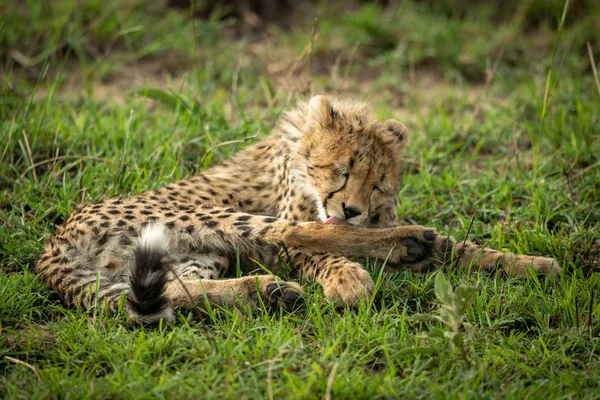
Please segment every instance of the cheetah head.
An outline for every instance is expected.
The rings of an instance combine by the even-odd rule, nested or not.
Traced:
[[[305,125],[301,149],[301,155],[306,158],[307,173],[309,182],[317,196],[316,200],[320,209],[320,218],[326,223],[347,223],[358,226],[371,227],[383,227],[392,226],[396,220],[398,197],[403,148],[408,144],[408,133],[406,127],[396,120],[378,121],[366,106],[343,102],[333,102],[322,96],[315,96],[309,102],[306,108]]]

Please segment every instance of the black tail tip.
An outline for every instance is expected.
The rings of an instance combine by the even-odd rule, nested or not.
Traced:
[[[135,322],[150,323],[163,319],[169,320],[173,318],[171,308],[165,293],[167,271],[163,260],[166,254],[165,249],[153,248],[149,248],[145,246],[137,246],[134,250],[134,263],[130,277],[130,290],[127,300],[129,306],[131,319]]]

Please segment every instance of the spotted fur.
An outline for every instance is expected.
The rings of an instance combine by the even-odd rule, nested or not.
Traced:
[[[85,307],[104,302],[114,312],[122,301],[133,322],[149,322],[171,317],[173,307],[195,307],[210,303],[225,307],[240,303],[257,305],[263,303],[290,310],[302,299],[303,291],[297,283],[281,281],[270,275],[221,280],[227,270],[229,258],[236,255],[274,265],[277,257],[289,257],[301,278],[312,278],[323,286],[325,295],[339,306],[351,306],[372,294],[373,281],[362,265],[346,257],[388,259],[388,266],[422,272],[433,270],[443,265],[471,264],[474,268],[490,271],[501,270],[516,276],[528,276],[532,271],[556,275],[561,269],[552,258],[515,255],[444,237],[432,229],[419,226],[395,226],[403,148],[408,144],[408,131],[398,120],[378,121],[363,104],[331,101],[322,96],[317,96],[285,114],[269,137],[199,175],[135,196],[89,203],[79,206],[48,242],[37,263],[36,270],[47,284],[56,290],[66,303]],[[330,220],[345,221],[346,225],[322,224]]]

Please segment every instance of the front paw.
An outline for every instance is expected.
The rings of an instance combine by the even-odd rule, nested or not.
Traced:
[[[300,285],[294,282],[283,281],[272,275],[263,275],[259,276],[247,277],[240,279],[247,279],[250,283],[250,297],[256,306],[263,304],[270,310],[276,310],[281,309],[288,312],[293,312],[303,306],[304,302],[304,292]],[[261,299],[258,299],[259,295]]]
[[[451,259],[454,242],[453,240],[439,235],[432,229],[419,226],[412,226],[397,228],[400,234],[389,257],[387,265],[393,268],[408,267],[413,270],[419,271],[435,269],[445,262]]]
[[[356,307],[361,302],[368,301],[373,291],[374,284],[370,275],[360,264],[354,263],[350,263],[342,266],[332,268],[330,273],[321,281],[326,298],[334,302],[337,307]]]

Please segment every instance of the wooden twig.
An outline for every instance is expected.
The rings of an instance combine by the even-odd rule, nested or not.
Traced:
[[[576,178],[582,175],[590,170],[600,166],[600,160],[593,164],[579,171],[573,175],[573,178]]]
[[[199,163],[202,166],[207,156],[213,151],[217,148],[227,145],[238,143],[244,143],[251,140],[258,138],[258,137],[261,132],[260,130],[254,135],[250,136],[243,139],[236,140],[232,140],[219,143],[210,147],[205,153]]]
[[[599,95],[600,93],[600,81],[596,67],[596,65],[593,54],[590,42],[587,42],[587,47],[590,60],[595,81],[598,91]]]
[[[14,363],[23,365],[31,369],[35,374],[39,382],[40,381],[41,383],[41,378],[36,368],[32,365],[28,363],[18,359],[8,356],[4,356],[4,358]]]
[[[327,400],[331,400],[332,398],[331,391],[332,393],[332,388],[334,381],[335,374],[339,364],[339,362],[335,362],[333,366],[328,378],[328,380],[326,388],[325,399]]]
[[[23,130],[23,133],[24,141],[27,153],[30,163],[30,169],[34,164],[34,162],[31,150],[28,139],[27,134],[25,130]],[[37,182],[37,175],[35,171],[35,168],[32,168],[34,180]]]
[[[312,55],[315,41],[316,42],[318,30],[318,18],[315,18],[314,21],[311,34],[311,38],[309,44],[308,52],[307,57],[307,65],[306,72],[307,76],[306,89],[306,93],[311,93],[312,79],[311,71],[312,65]]]
[[[588,316],[588,326],[590,338],[592,337],[592,332],[593,312],[593,308],[595,291],[592,290],[591,293],[589,305]]]
[[[267,386],[268,396],[269,400],[274,400],[273,390],[272,383],[272,372],[273,366],[275,361],[272,361],[269,366],[268,368],[267,375]]]
[[[20,177],[23,178],[28,172],[33,170],[35,175],[35,168],[45,164],[63,160],[68,159],[87,160],[102,161],[111,163],[111,160],[104,158],[89,156],[70,156],[67,155],[55,157],[35,163],[29,167],[22,173]]]
[[[463,241],[462,251],[464,251],[464,247],[465,245],[473,225],[476,214],[476,212],[474,212],[472,217],[467,232]],[[457,256],[456,259],[455,263],[452,269],[456,269],[458,265],[460,258],[461,257]]]

